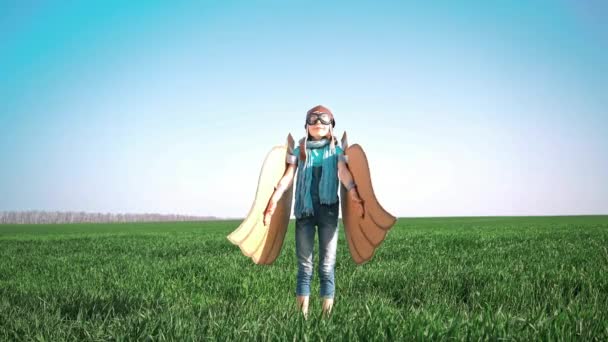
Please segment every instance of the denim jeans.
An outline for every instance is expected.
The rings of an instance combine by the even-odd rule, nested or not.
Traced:
[[[318,193],[318,184],[321,174],[321,167],[314,167],[311,191],[313,202],[314,215],[296,219],[296,230],[295,234],[296,246],[296,252],[298,263],[298,267],[296,291],[296,296],[306,296],[310,295],[310,284],[313,277],[313,260],[315,227],[318,227],[319,255],[318,273],[320,281],[320,297],[333,298],[335,289],[334,274],[338,235],[337,222],[338,224],[339,201],[330,205],[320,204]]]

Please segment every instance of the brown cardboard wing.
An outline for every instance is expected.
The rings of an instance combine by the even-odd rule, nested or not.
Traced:
[[[381,206],[376,197],[373,190],[368,162],[365,154],[362,148],[357,143],[349,147],[346,140],[346,132],[342,139],[342,145],[348,161],[348,167],[356,184],[360,196],[364,201],[364,206],[365,212],[363,218],[359,215],[356,205],[349,197],[345,188],[341,185],[341,203],[343,222],[345,233],[352,258],[357,264],[361,264],[371,259],[375,251],[380,245],[388,232],[396,222],[396,218],[390,214]]]
[[[287,146],[275,146],[267,155],[261,170],[254,202],[247,216],[238,228],[233,231],[227,238],[234,244],[240,247],[243,254],[249,257],[257,264],[272,264],[280,254],[290,217],[293,193],[293,184],[286,190],[277,204],[277,207],[271,218],[269,225],[265,226],[263,222],[264,212],[275,187],[286,171],[286,156],[288,152],[293,150],[293,140],[289,134]]]

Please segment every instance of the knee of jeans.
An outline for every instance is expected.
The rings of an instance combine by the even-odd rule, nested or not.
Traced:
[[[298,270],[303,273],[306,274],[312,274],[313,270],[313,267],[312,262],[304,261],[305,262],[300,261],[298,264]]]
[[[323,251],[322,252],[319,258],[319,265],[320,269],[333,269],[335,265],[336,259],[336,253],[335,249],[327,249]]]
[[[334,269],[333,265],[321,265],[321,266],[319,269],[319,276],[322,278],[327,279],[333,275],[334,273]]]

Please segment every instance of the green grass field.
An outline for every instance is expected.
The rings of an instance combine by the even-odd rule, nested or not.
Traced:
[[[235,221],[121,224],[19,225],[0,225],[0,340],[127,340],[151,338],[155,340],[233,340],[237,339],[318,340],[504,339],[509,340],[608,340],[608,216],[561,217],[400,218],[371,262],[358,267],[351,261],[343,233],[340,237],[336,275],[336,303],[331,318],[320,318],[319,284],[315,273],[309,320],[304,320],[295,310],[295,288],[296,266],[293,224],[289,230],[281,255],[273,266],[256,266],[225,238],[240,223]]]

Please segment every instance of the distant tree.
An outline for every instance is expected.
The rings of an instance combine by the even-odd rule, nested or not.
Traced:
[[[217,218],[210,216],[198,216],[169,214],[164,215],[156,213],[145,213],[141,214],[127,213],[120,213],[116,214],[110,213],[87,213],[82,211],[78,212],[66,212],[54,211],[50,212],[34,210],[28,211],[4,211],[0,212],[0,224],[34,224],[57,223],[77,223],[92,222],[96,223],[111,222],[157,222],[180,221],[195,221],[212,220]]]

